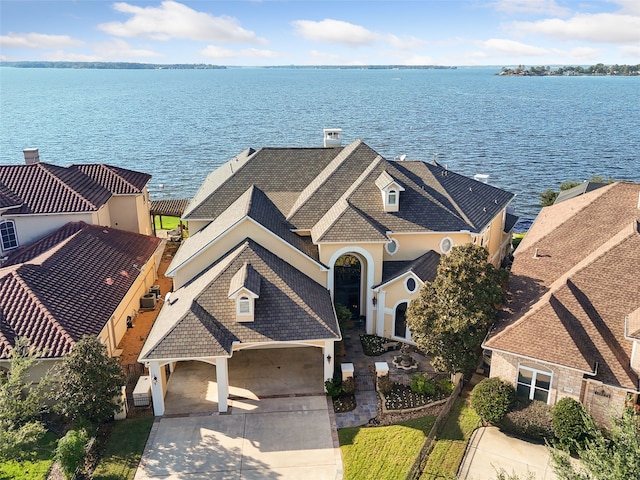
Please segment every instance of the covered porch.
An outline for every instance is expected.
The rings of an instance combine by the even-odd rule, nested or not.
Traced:
[[[152,362],[149,367],[152,380],[152,396],[155,415],[184,415],[215,412],[227,412],[230,407],[244,400],[257,401],[268,398],[295,396],[324,395],[324,379],[332,377],[333,367],[333,358],[327,359],[328,351],[333,352],[333,342],[330,342],[330,350],[322,347],[284,345],[276,348],[250,348],[237,351],[229,358],[205,359],[192,359],[167,364],[171,373],[167,376],[166,367]],[[330,376],[326,378],[327,372],[331,372]]]

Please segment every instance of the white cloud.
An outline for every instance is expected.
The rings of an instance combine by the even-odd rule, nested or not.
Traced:
[[[48,61],[59,61],[82,62],[90,62],[101,61],[103,60],[100,56],[75,53],[66,52],[61,50],[43,55],[44,59]]]
[[[640,3],[636,0],[611,0],[612,2],[621,6],[619,13],[625,14],[636,15],[640,15]]]
[[[252,48],[240,50],[234,50],[223,48],[218,46],[210,45],[200,52],[201,54],[208,57],[218,59],[252,58],[275,58],[280,56],[278,53],[270,50],[264,50]]]
[[[413,36],[407,36],[401,38],[391,34],[386,36],[386,38],[391,45],[398,49],[411,50],[417,49],[424,46],[427,42],[417,37]]]
[[[496,10],[511,13],[532,13],[556,16],[568,16],[571,12],[569,9],[558,5],[555,0],[499,0],[490,3]]]
[[[558,52],[564,55],[563,56],[574,59],[583,60],[592,60],[600,58],[603,53],[602,49],[593,48],[589,47],[578,47],[572,49],[567,52]]]
[[[22,33],[18,34],[10,32],[5,36],[0,36],[0,45],[3,47],[11,47],[35,49],[48,49],[82,45],[82,41],[74,39],[66,35],[51,35],[35,33]]]
[[[99,54],[103,58],[119,59],[126,58],[138,58],[161,57],[163,56],[161,54],[151,50],[139,49],[134,48],[127,42],[121,39],[112,39],[109,41],[98,44],[94,47],[94,51]]]
[[[514,22],[511,27],[514,32],[537,34],[541,34],[564,40],[571,40],[576,39],[612,43],[640,42],[640,16],[610,13],[602,13],[598,14],[578,14],[567,20],[555,19],[548,19],[532,22]]]
[[[162,1],[159,7],[141,7],[122,2],[114,4],[114,8],[119,12],[132,15],[130,19],[125,22],[111,22],[98,25],[99,29],[111,35],[130,38],[137,37],[143,37],[158,40],[168,40],[172,38],[188,39],[202,41],[229,42],[235,42],[261,44],[266,43],[264,39],[257,37],[255,33],[241,27],[236,19],[228,16],[214,16],[208,13],[199,12],[172,0]]]
[[[330,19],[326,19],[321,21],[297,20],[292,23],[297,34],[308,40],[330,43],[334,43],[354,47],[367,45],[371,45],[380,39],[380,35],[361,26],[338,20]]]
[[[480,45],[486,49],[509,54],[525,56],[541,56],[550,52],[547,49],[533,46],[507,39],[490,39],[479,43]]]
[[[637,45],[628,45],[622,46],[621,45],[620,50],[625,56],[632,57],[636,59],[640,59],[640,44]]]

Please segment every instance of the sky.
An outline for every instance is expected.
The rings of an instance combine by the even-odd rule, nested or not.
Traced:
[[[160,0],[150,1],[52,0],[0,0],[0,61],[88,61],[153,63],[158,64],[199,63],[234,66],[295,65],[430,65],[453,66],[494,65],[502,66],[624,64],[640,64],[640,0],[574,1],[552,0],[462,0],[358,1],[257,0],[253,1]]]

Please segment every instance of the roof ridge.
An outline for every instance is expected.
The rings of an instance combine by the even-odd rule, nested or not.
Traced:
[[[349,145],[343,148],[334,158],[307,186],[300,194],[287,214],[286,219],[289,220],[313,195],[321,186],[325,184],[338,167],[352,155],[359,146],[364,143],[360,140],[356,140]]]
[[[545,307],[548,302],[563,286],[567,285],[572,277],[586,268],[596,260],[608,253],[612,248],[620,244],[634,234],[640,234],[638,231],[638,222],[635,221],[631,224],[624,228],[614,236],[562,275],[551,284],[546,292],[541,296],[524,312],[514,321],[508,325],[488,341],[501,337],[506,332],[511,330],[539,310]]]
[[[438,175],[434,175],[429,168],[429,171],[433,176],[438,184],[443,188],[443,195],[450,200],[451,203],[454,207],[456,213],[462,218],[464,222],[471,226],[475,229],[477,229],[476,225],[471,221],[458,204],[452,197],[448,189],[444,187],[439,179]],[[447,175],[451,174],[471,180],[470,178],[444,168],[439,165],[431,165],[438,168],[439,168],[443,171],[445,170],[448,172]],[[431,195],[429,195],[433,200],[436,203],[446,210],[448,211],[451,210],[436,199]]]
[[[47,168],[51,166],[64,169],[68,171],[66,167],[60,167],[55,165],[43,163],[37,163],[38,167],[42,169],[46,174],[52,178],[65,189],[87,204],[94,209],[98,211],[98,206],[96,205],[74,189],[61,179],[55,174]],[[79,170],[77,170],[80,174],[88,178],[91,182],[104,189],[104,188],[83,172]]]
[[[115,170],[121,168],[119,167],[118,167],[102,163],[98,163],[100,164],[94,164],[100,166],[105,169],[111,172],[115,175],[123,182],[128,185],[128,186],[134,190],[138,190],[138,188],[119,173]],[[126,169],[124,169],[130,171],[132,170]]]

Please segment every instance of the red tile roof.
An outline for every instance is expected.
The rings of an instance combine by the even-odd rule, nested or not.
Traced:
[[[151,177],[147,174],[105,165],[82,165],[63,167],[45,163],[36,163],[29,165],[18,165],[0,166],[0,205],[14,203],[22,206],[9,211],[13,214],[63,213],[96,211],[106,203],[113,194],[139,193]]]
[[[153,255],[160,243],[160,239],[110,228],[80,224],[69,224],[19,253],[22,263],[11,262],[9,266],[0,269],[0,358],[10,358],[16,336],[26,336],[45,358],[55,358],[66,354],[83,335],[97,335],[104,327],[133,284],[141,269]],[[45,248],[53,243],[52,238],[60,240],[52,248]]]

